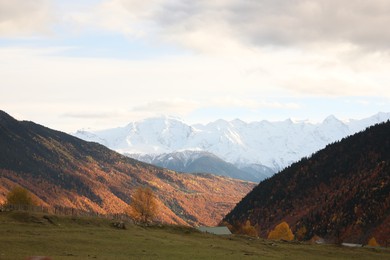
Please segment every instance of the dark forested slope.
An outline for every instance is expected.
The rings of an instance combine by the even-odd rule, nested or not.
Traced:
[[[250,219],[251,226],[255,226],[261,236],[267,236],[270,230],[282,221],[286,221],[295,233],[299,230],[299,236],[303,239],[309,239],[315,235],[320,236],[332,241],[342,241],[360,243],[366,243],[370,237],[375,237],[380,244],[385,245],[389,243],[390,231],[390,122],[371,127],[364,131],[344,139],[339,142],[329,145],[309,158],[305,158],[285,169],[271,178],[262,182],[241,201],[224,219],[234,226],[241,225]]]

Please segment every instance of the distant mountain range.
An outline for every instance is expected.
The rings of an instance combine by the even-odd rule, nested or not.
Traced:
[[[185,151],[181,152],[177,152],[157,155],[127,154],[125,152],[125,155],[138,160],[158,166],[179,172],[188,173],[210,173],[216,175],[229,177],[237,179],[245,180],[254,182],[258,182],[272,175],[273,171],[267,167],[260,165],[255,169],[256,165],[251,165],[251,167],[240,169],[234,165],[223,160],[211,153],[202,151]]]
[[[261,181],[302,158],[310,155],[323,148],[328,144],[363,130],[367,127],[390,119],[390,113],[379,113],[371,117],[360,120],[354,120],[342,121],[333,116],[327,117],[323,122],[315,124],[307,121],[294,121],[290,119],[280,122],[274,122],[264,121],[247,123],[240,120],[227,121],[220,120],[204,125],[189,125],[177,119],[166,117],[148,119],[141,121],[129,123],[127,126],[98,131],[79,130],[74,135],[84,140],[97,142],[119,152],[149,163],[179,171],[189,172],[200,171],[253,181]],[[203,163],[207,160],[208,164]]]
[[[245,197],[224,219],[234,227],[242,225],[249,220],[252,226],[256,228],[261,236],[266,237],[270,230],[283,221],[287,222],[295,233],[302,239],[309,239],[316,235],[324,238],[329,241],[365,244],[373,236],[383,246],[389,245],[390,239],[390,121],[371,127],[364,131],[327,146],[327,147],[311,156],[293,164],[274,176],[262,182]]]
[[[131,195],[138,186],[150,186],[158,198],[158,217],[161,221],[175,224],[188,225],[216,225],[228,211],[232,209],[237,202],[256,185],[252,183],[206,174],[179,174],[175,172],[134,160],[111,150],[100,144],[87,142],[73,136],[27,121],[18,121],[0,110],[0,203],[4,202],[7,194],[14,186],[19,185],[27,189],[37,196],[40,203],[50,207],[58,205],[102,213],[123,213],[131,201]]]

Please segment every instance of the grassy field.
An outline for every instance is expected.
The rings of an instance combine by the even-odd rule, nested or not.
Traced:
[[[125,230],[112,227],[110,220],[95,218],[80,218],[49,216],[45,218],[43,214],[20,212],[0,212],[0,259],[25,259],[29,256],[45,255],[54,260],[59,259],[260,259],[390,259],[390,253],[387,249],[350,248],[328,245],[312,245],[308,244],[280,242],[239,236],[220,237],[201,233],[189,228],[169,226],[155,227],[142,227],[128,224]]]

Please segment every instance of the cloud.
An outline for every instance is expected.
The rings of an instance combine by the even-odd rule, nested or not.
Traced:
[[[387,50],[390,42],[390,35],[383,31],[390,22],[390,2],[386,0],[356,1],[340,0],[317,1],[301,0],[252,0],[244,1],[238,0],[216,1],[200,0],[196,1],[188,0],[177,1],[165,0],[138,1],[134,0],[107,0],[95,7],[94,12],[89,14],[87,20],[109,30],[118,31],[131,36],[157,38],[161,40],[174,42],[190,48],[206,51],[232,50],[237,48],[267,46],[305,46],[327,44],[343,44],[347,43],[361,47],[380,50]]]
[[[0,0],[0,36],[20,36],[49,33],[53,24],[61,25],[78,31],[89,28],[101,29],[121,33],[129,37],[140,37],[153,41],[157,40],[177,44],[193,50],[205,52],[229,52],[267,46],[324,46],[338,44],[351,44],[363,49],[380,50],[389,50],[390,34],[383,32],[390,22],[390,2],[386,0],[356,1],[338,0],[310,0],[250,0],[246,1],[236,0],[216,1],[200,0],[196,1],[188,0],[175,1],[171,0],[151,0],[147,1],[131,0],[114,0],[90,1],[86,4],[63,3],[55,5],[50,0]]]
[[[60,117],[67,118],[86,119],[105,119],[110,118],[116,115],[116,113],[98,113],[94,112],[90,113],[70,112],[60,115],[62,116]]]
[[[23,0],[0,0],[0,36],[18,36],[16,37],[27,36],[38,34],[46,34],[50,32],[50,28],[54,20],[52,7],[49,0],[31,0],[27,1]]]
[[[251,99],[235,98],[229,97],[225,97],[221,98],[213,99],[210,103],[211,108],[212,107],[231,108],[241,108],[255,110],[264,108],[281,109],[298,109],[302,107],[299,104],[290,102],[286,103],[285,103],[274,101],[261,100]]]
[[[384,26],[390,22],[390,2],[384,0],[362,1],[332,0],[324,1],[316,0],[318,1],[298,0],[294,1],[282,0],[268,0],[264,1],[246,1],[242,4],[238,0],[232,9],[235,12],[229,12],[229,17],[227,18],[235,29],[243,38],[256,45],[300,45],[328,43],[349,43],[360,46],[380,49],[387,48],[390,36],[383,33]]]
[[[140,115],[143,117],[151,117],[157,115],[168,115],[181,117],[185,117],[198,111],[211,110],[224,110],[229,111],[232,109],[236,109],[248,111],[254,111],[262,109],[300,109],[302,105],[291,102],[284,102],[261,100],[240,98],[224,97],[215,98],[211,97],[203,100],[186,100],[182,99],[168,100],[157,100],[136,106],[131,109],[131,113]]]
[[[24,110],[30,116],[34,112],[54,118],[57,125],[62,122],[98,125],[110,121],[114,125],[121,125],[128,122],[129,118],[140,118],[163,114],[175,115],[180,117],[196,115],[216,116],[209,111],[215,111],[238,117],[238,113],[258,115],[265,111],[289,112],[299,113],[305,105],[294,98],[326,97],[328,101],[336,97],[363,97],[369,101],[374,97],[384,97],[388,102],[383,104],[388,108],[390,73],[390,35],[384,30],[390,22],[390,1],[304,0],[226,0],[222,1],[190,0],[93,0],[81,1],[19,0],[0,0],[0,37],[21,37],[15,41],[6,42],[0,46],[0,84],[5,91],[0,96],[0,103],[16,112]],[[51,30],[62,37],[48,38],[46,34]],[[38,36],[37,41],[25,40],[24,36]],[[367,108],[373,109],[373,102]],[[324,111],[334,108],[330,105]]]
[[[179,116],[184,116],[196,109],[199,108],[200,103],[195,101],[180,99],[175,99],[173,100],[157,100],[133,107],[131,112],[134,112],[152,115],[159,114],[163,114]]]

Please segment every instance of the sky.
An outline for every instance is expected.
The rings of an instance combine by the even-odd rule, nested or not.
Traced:
[[[360,119],[381,112],[390,112],[390,34],[388,28],[390,21],[390,1],[386,0],[202,0],[90,0],[78,1],[56,0],[0,0],[0,109],[21,120],[30,120],[58,130],[72,132],[82,128],[101,129],[123,126],[130,122],[156,116],[167,115],[177,117],[188,123],[205,123],[219,119],[232,120],[238,118],[247,122],[264,120],[277,121],[288,119],[320,121],[331,114],[341,119]]]

